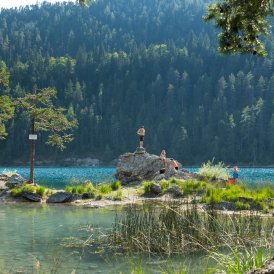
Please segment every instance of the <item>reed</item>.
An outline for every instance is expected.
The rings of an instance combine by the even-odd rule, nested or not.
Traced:
[[[125,208],[122,213],[117,215],[111,232],[106,238],[111,248],[117,248],[124,252],[139,252],[147,254],[166,254],[164,255],[178,254],[198,250],[203,250],[207,252],[211,250],[217,250],[222,247],[229,246],[265,246],[270,241],[272,230],[271,220],[266,219],[262,220],[258,215],[252,214],[243,216],[238,214],[225,216],[214,211],[208,211],[202,210],[195,205],[188,204],[182,208],[179,202],[172,201],[164,204],[144,203],[141,207],[136,205],[132,205]]]

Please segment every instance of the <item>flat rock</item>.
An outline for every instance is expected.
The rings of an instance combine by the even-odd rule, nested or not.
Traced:
[[[41,202],[41,196],[39,194],[31,192],[32,191],[23,191],[21,196],[27,200],[33,202]]]
[[[81,199],[82,196],[81,195],[73,194],[69,192],[57,192],[49,197],[46,201],[48,203],[62,203],[71,202],[75,200]]]

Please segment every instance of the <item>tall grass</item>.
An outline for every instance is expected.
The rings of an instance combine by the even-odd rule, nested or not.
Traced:
[[[125,252],[140,252],[150,254],[178,254],[198,250],[214,250],[223,246],[252,245],[259,245],[268,242],[271,236],[272,227],[271,220],[266,219],[264,222],[256,215],[249,215],[247,218],[240,215],[223,216],[213,211],[202,211],[194,205],[188,205],[182,208],[178,203],[173,202],[168,205],[161,204],[157,206],[154,204],[144,203],[141,208],[135,205],[125,208],[121,216],[117,215],[112,231],[108,236],[108,240],[110,247],[115,247],[120,249]]]
[[[216,164],[210,161],[206,162],[208,163],[203,163],[201,168],[199,169],[198,173],[208,179],[224,179],[226,180],[229,176],[229,174],[223,162],[220,162]]]
[[[261,249],[254,248],[252,247],[248,248],[244,246],[234,247],[233,248],[229,247],[229,252],[227,253],[215,252],[211,252],[209,256],[212,259],[217,263],[216,270],[217,273],[236,274],[242,274],[252,269],[257,269],[262,267],[265,262],[271,258],[271,253],[268,251],[264,251]]]

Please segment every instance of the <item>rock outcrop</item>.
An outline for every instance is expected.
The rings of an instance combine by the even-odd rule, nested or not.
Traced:
[[[197,178],[195,174],[182,169],[177,171],[173,168],[168,167],[171,161],[168,157],[164,162],[160,157],[156,155],[147,153],[144,148],[139,148],[133,153],[126,153],[120,156],[118,162],[115,175],[118,180],[120,180],[123,185],[127,184],[131,182],[140,182],[144,180],[154,180],[169,179],[173,177],[183,180],[188,179],[192,179]]]
[[[20,187],[23,183],[25,181],[23,177],[19,174],[15,173],[10,176],[9,176],[5,174],[1,174],[0,177],[0,187],[1,189],[5,187],[11,188],[16,187]]]

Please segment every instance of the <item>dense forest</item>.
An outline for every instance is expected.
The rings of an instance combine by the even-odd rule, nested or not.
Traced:
[[[6,65],[11,75],[9,88],[1,88],[0,93],[15,97],[20,97],[34,88],[55,87],[58,92],[57,104],[68,109],[68,117],[78,117],[78,128],[74,130],[75,139],[63,153],[48,147],[45,143],[46,135],[39,136],[37,151],[39,159],[61,159],[67,157],[95,157],[107,163],[127,151],[134,151],[138,143],[136,132],[139,126],[144,125],[146,129],[145,148],[150,152],[158,154],[165,148],[168,157],[173,156],[186,165],[199,164],[210,159],[227,163],[266,165],[274,163],[274,41],[272,36],[266,42],[269,55],[265,59],[255,56],[221,56],[217,54],[217,32],[212,25],[203,23],[203,17],[206,1],[202,0],[99,0],[86,9],[72,4],[46,4],[17,9],[2,10],[0,14],[0,58]],[[9,134],[6,140],[0,140],[0,163],[9,163],[15,160],[27,161],[29,153],[28,135],[30,130],[30,122],[28,117],[21,113],[16,113],[16,117],[8,123],[7,128]]]

